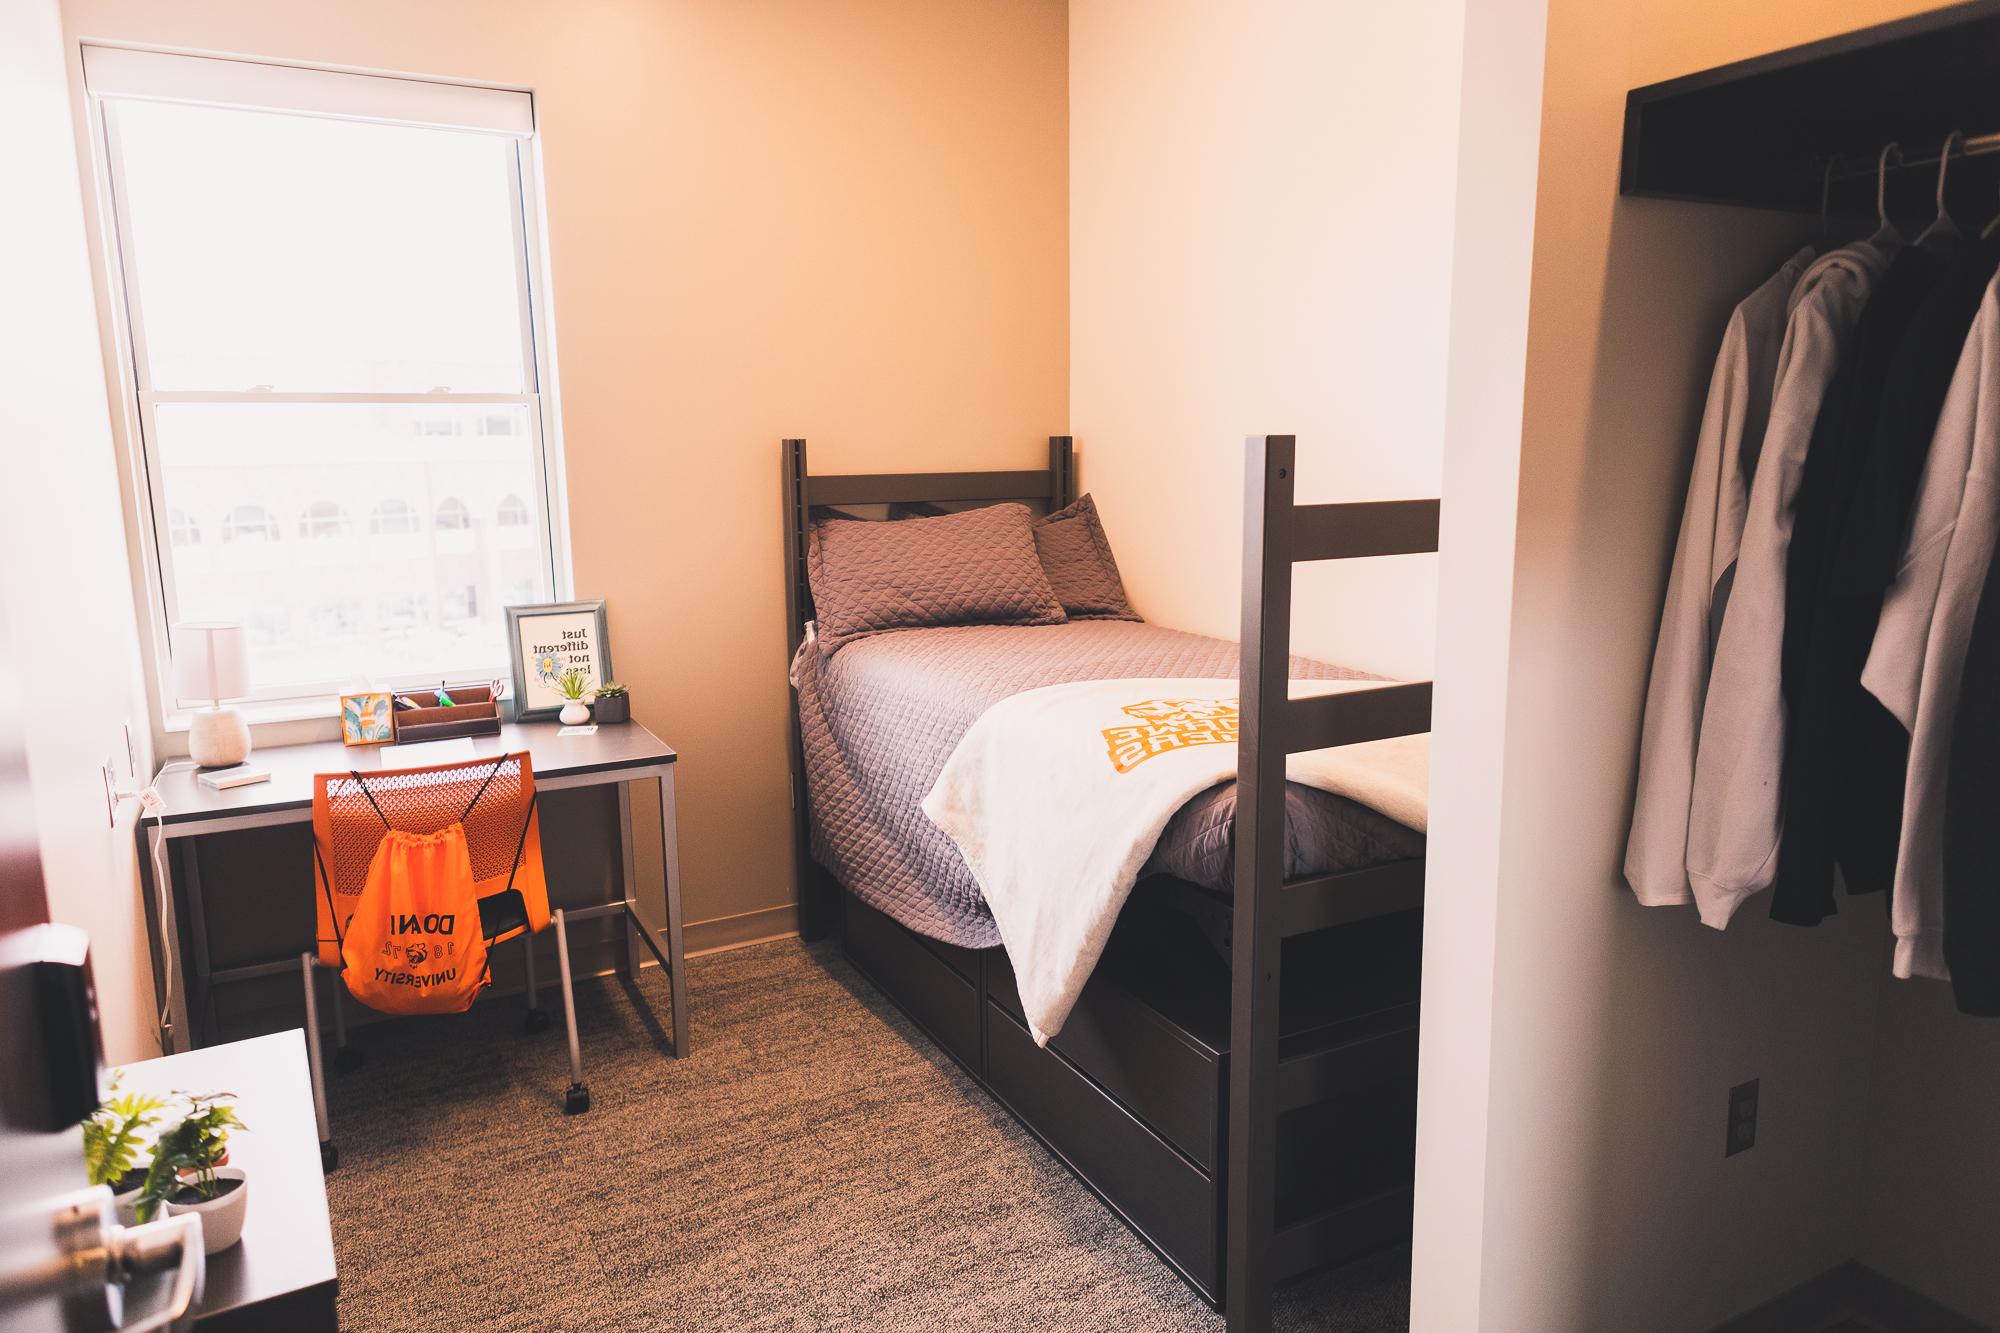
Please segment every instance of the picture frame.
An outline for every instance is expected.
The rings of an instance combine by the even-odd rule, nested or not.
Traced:
[[[379,691],[340,695],[340,719],[343,744],[352,747],[392,743],[395,738],[393,693]]]
[[[589,678],[591,690],[613,678],[605,600],[506,606],[508,655],[512,671],[513,716],[518,721],[554,719],[565,701],[552,682],[566,669],[579,669]]]

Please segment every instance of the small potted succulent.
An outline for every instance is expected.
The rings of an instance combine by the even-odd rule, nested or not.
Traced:
[[[558,691],[566,701],[559,712],[559,719],[563,724],[572,726],[584,724],[590,720],[588,697],[591,692],[588,678],[582,671],[572,668],[561,673],[554,682]]]
[[[597,689],[592,710],[594,720],[600,723],[624,723],[631,721],[631,706],[629,689],[623,683],[608,680]]]
[[[150,1169],[147,1161],[142,1160],[151,1130],[159,1124],[160,1114],[169,1105],[165,1099],[145,1093],[120,1093],[115,1073],[110,1084],[110,1095],[82,1125],[86,1169],[91,1185],[110,1185],[121,1223],[132,1225],[137,1221],[136,1208]]]
[[[168,1217],[192,1212],[202,1217],[205,1252],[211,1255],[235,1245],[241,1238],[247,1206],[248,1179],[242,1168],[228,1166],[227,1142],[231,1132],[244,1127],[231,1104],[233,1093],[217,1093],[187,1096],[188,1115],[160,1135],[137,1208],[139,1220],[148,1221],[163,1210]]]

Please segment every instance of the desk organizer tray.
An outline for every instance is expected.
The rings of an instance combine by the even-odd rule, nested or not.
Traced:
[[[499,706],[491,687],[483,685],[448,686],[445,692],[454,702],[451,706],[440,705],[438,691],[424,690],[398,692],[396,698],[411,698],[422,705],[415,709],[397,709],[394,714],[396,739],[398,743],[500,734],[501,728]]]

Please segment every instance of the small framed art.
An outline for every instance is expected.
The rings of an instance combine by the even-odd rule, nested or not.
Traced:
[[[343,743],[349,747],[390,743],[394,738],[393,695],[387,692],[373,692],[340,696],[340,716]]]
[[[509,656],[512,665],[514,710],[517,721],[553,718],[566,701],[560,682],[572,670],[582,675],[586,696],[612,677],[604,600],[593,601],[507,607]]]

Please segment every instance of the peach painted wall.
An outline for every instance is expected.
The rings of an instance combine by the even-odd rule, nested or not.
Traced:
[[[1446,560],[1432,856],[1432,923],[1427,942],[1415,1328],[1694,1333],[1866,1252],[1874,1065],[1888,960],[1879,906],[1861,903],[1815,932],[1773,926],[1756,900],[1720,935],[1687,912],[1639,908],[1620,879],[1643,692],[1694,436],[1716,344],[1731,307],[1805,237],[1799,217],[1616,197],[1623,100],[1628,88],[1893,18],[1923,7],[1898,0],[1790,0],[1748,7],[1719,0],[1470,0],[1467,29],[1499,44],[1467,47],[1467,124],[1517,127],[1494,151],[1534,183],[1533,236],[1486,248],[1467,240],[1489,224],[1512,236],[1520,205],[1498,193],[1460,212],[1460,256],[1480,254],[1482,276],[1459,279],[1446,436]],[[1761,1079],[1760,1139],[1751,1153],[1723,1156],[1727,1089]],[[1451,528],[1452,497],[1475,492],[1502,500],[1516,487],[1511,537],[1497,518],[1478,532]],[[1482,346],[1522,360],[1521,402],[1510,419],[1505,394],[1474,391],[1503,368],[1467,356]],[[1491,693],[1499,716],[1453,717],[1450,701],[1475,688]],[[1539,96],[1538,166],[1524,160],[1519,114]],[[1509,600],[1505,621],[1474,619],[1473,587]],[[1535,31],[1546,15],[1544,50],[1507,50],[1503,33]],[[1489,167],[1483,157],[1459,166],[1468,183]],[[1920,1270],[1890,1270],[1928,1287]]]
[[[1060,0],[772,0],[604,0],[558,5],[539,0],[220,0],[167,6],[144,0],[70,0],[63,9],[70,34],[532,87],[540,120],[577,594],[608,599],[616,671],[634,687],[636,716],[681,751],[681,850],[690,922],[778,907],[791,901],[784,624],[779,546],[778,440],[805,435],[815,468],[832,471],[1033,466],[1068,423],[1066,10]]]
[[[1435,496],[1440,487],[1462,0],[1390,5],[1340,5],[1294,0],[1218,5],[1179,0],[1078,0],[1070,6],[1071,415],[1083,485],[1096,495],[1135,605],[1152,620],[1233,638],[1238,632],[1244,437],[1255,432],[1297,435],[1301,502]],[[1427,677],[1432,660],[1436,558],[1416,556],[1298,571],[1294,633],[1301,649],[1388,674]]]

